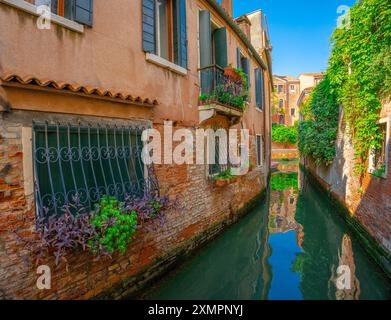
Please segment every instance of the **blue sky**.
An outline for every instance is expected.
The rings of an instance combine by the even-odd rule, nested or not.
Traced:
[[[327,63],[330,50],[330,37],[336,25],[338,16],[337,8],[342,5],[352,6],[356,0],[240,0],[233,0],[234,4],[234,16],[236,17],[262,8],[268,19],[271,40],[273,47],[273,73],[277,74],[297,76],[301,73],[323,71],[327,68]]]

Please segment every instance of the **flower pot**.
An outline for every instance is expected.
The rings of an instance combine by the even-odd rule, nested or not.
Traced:
[[[217,180],[215,180],[215,186],[218,187],[222,187],[226,186],[230,184],[230,180],[228,179],[223,180],[219,179]]]
[[[224,75],[229,78],[233,81],[237,82],[241,82],[242,81],[242,77],[238,74],[236,73],[234,69],[229,68],[225,68],[227,69],[224,69]]]

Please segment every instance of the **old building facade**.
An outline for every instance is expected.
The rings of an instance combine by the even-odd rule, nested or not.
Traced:
[[[120,297],[135,293],[175,264],[177,259],[211,238],[243,213],[247,205],[266,189],[270,166],[270,104],[272,88],[271,61],[268,35],[263,28],[264,14],[253,20],[247,19],[247,34],[232,16],[232,1],[198,0],[154,0],[122,1],[116,7],[109,1],[52,1],[49,29],[40,16],[41,1],[0,0],[0,11],[0,290],[0,298],[65,299],[80,299],[101,296]],[[52,287],[49,291],[36,289],[36,269],[20,258],[22,245],[14,233],[27,237],[33,232],[43,206],[57,212],[75,192],[84,192],[86,205],[91,206],[105,193],[116,195],[141,192],[152,187],[179,200],[185,207],[169,215],[165,226],[154,232],[140,229],[125,254],[115,254],[112,260],[96,261],[86,252],[78,252],[57,267],[51,260],[47,262],[52,271]],[[154,168],[144,166],[140,160],[141,132],[146,128],[155,128],[168,140],[164,128],[165,121],[173,131],[184,128],[194,131],[199,128],[248,129],[250,136],[250,171],[227,186],[216,187],[210,166],[194,164],[157,164]],[[249,89],[245,107],[199,98],[214,92],[229,66],[241,69],[247,74]]]
[[[273,79],[274,87],[274,95],[273,100],[274,108],[272,118],[273,123],[282,124],[289,126],[293,126],[296,122],[300,120],[300,106],[302,102],[303,95],[307,93],[323,79],[325,73],[303,73],[297,78],[290,76],[286,76],[274,75]]]

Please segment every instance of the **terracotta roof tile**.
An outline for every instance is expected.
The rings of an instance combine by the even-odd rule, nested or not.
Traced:
[[[54,89],[59,90],[66,90],[77,93],[80,93],[93,96],[105,97],[119,100],[129,102],[134,102],[139,104],[143,104],[147,106],[154,106],[158,105],[158,101],[156,99],[144,98],[138,96],[135,98],[130,94],[126,92],[122,92],[111,89],[86,85],[82,85],[75,83],[71,83],[63,81],[59,81],[47,79],[42,79],[29,75],[21,76],[17,74],[13,73],[9,73],[1,77],[1,80],[6,83],[18,83],[24,85],[32,85]]]

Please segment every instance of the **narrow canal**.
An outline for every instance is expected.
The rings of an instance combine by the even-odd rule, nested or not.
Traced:
[[[285,172],[277,172],[272,175],[269,193],[258,207],[214,241],[201,250],[176,271],[170,274],[152,289],[146,298],[159,300],[180,299],[225,299],[230,300],[243,299],[247,300],[326,299],[391,299],[391,282],[366,254],[326,196],[313,186],[309,182],[302,172],[298,172],[296,164],[282,163],[280,167]],[[336,289],[337,268],[341,265],[349,266],[351,273],[351,289],[340,290]]]

